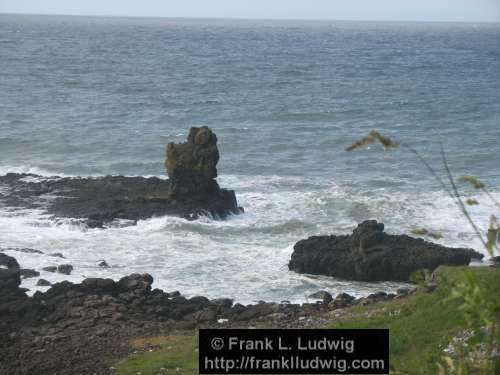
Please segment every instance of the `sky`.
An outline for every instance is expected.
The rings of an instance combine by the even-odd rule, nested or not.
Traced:
[[[444,21],[467,22],[500,22],[500,0],[174,0],[17,0],[0,0],[0,13],[59,14],[87,15],[129,16],[180,17],[213,18],[287,19],[369,20],[407,21]]]

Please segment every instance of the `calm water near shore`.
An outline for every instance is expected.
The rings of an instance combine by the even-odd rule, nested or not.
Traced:
[[[27,172],[43,175],[95,176],[114,174],[166,177],[163,162],[166,142],[184,140],[190,126],[208,125],[218,134],[221,157],[218,180],[222,186],[234,189],[246,213],[222,222],[205,218],[192,222],[170,217],[148,219],[135,226],[89,231],[63,220],[55,221],[41,213],[0,207],[0,247],[27,247],[49,252],[61,252],[75,268],[70,277],[42,272],[42,277],[52,281],[66,279],[77,281],[90,276],[118,278],[135,271],[152,273],[156,287],[212,297],[232,297],[240,301],[303,301],[307,295],[320,289],[363,295],[379,290],[391,290],[398,285],[356,283],[289,273],[287,266],[294,242],[314,234],[349,233],[358,222],[372,218],[384,222],[388,232],[407,233],[421,226],[442,233],[444,245],[480,248],[465,219],[460,216],[456,207],[415,157],[401,150],[384,151],[376,145],[350,154],[343,148],[373,128],[414,145],[440,172],[439,139],[443,141],[451,167],[456,175],[471,174],[486,182],[495,197],[500,200],[500,24],[472,24],[199,20],[0,15],[0,173]],[[485,196],[463,188],[481,204],[471,208],[473,217],[484,228],[495,208]],[[24,267],[37,268],[54,264],[54,257],[10,252]],[[96,266],[101,258],[114,267],[102,270]],[[32,289],[35,279],[23,283]]]

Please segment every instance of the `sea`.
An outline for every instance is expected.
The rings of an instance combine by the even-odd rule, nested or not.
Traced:
[[[463,184],[456,185],[465,199],[475,199],[479,204],[468,207],[475,222],[486,231],[491,216],[499,213],[493,200],[500,200],[500,24],[388,22],[231,20],[4,15],[0,15],[0,175],[11,172],[53,176],[89,176],[118,175],[167,177],[164,165],[166,143],[184,141],[190,126],[209,126],[217,133],[221,157],[218,167],[220,185],[234,190],[245,213],[220,221],[205,216],[193,222],[173,217],[156,217],[138,222],[136,226],[116,226],[105,230],[84,228],[67,220],[57,220],[40,211],[0,206],[0,248],[33,248],[46,254],[30,254],[8,250],[26,269],[68,263],[76,268],[70,276],[41,271],[45,280],[79,282],[86,277],[119,278],[134,272],[149,273],[154,277],[154,286],[169,291],[178,290],[187,296],[229,297],[246,304],[261,301],[307,302],[309,294],[319,290],[363,296],[378,291],[394,291],[402,284],[355,282],[320,276],[302,275],[289,271],[287,265],[296,242],[313,235],[348,234],[363,220],[374,219],[384,223],[388,233],[408,234],[421,227],[442,235],[436,242],[449,246],[469,247],[487,253],[453,200],[421,160],[403,146],[387,149],[375,143],[350,152],[344,148],[374,129],[400,143],[412,146],[447,184],[444,156],[454,177],[472,175],[484,182],[491,196]],[[32,292],[46,289],[34,286],[37,279],[25,279],[22,284]],[[104,269],[97,266],[102,259],[112,267]],[[50,257],[53,252],[63,253],[66,259]]]

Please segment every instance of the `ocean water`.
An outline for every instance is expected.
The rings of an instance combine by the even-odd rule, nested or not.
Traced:
[[[24,266],[38,268],[59,263],[72,263],[76,269],[70,277],[42,272],[42,277],[52,281],[67,279],[76,282],[87,276],[118,278],[132,272],[149,272],[155,277],[155,287],[211,297],[232,297],[239,301],[304,301],[309,293],[322,289],[361,296],[379,290],[393,290],[399,284],[351,282],[288,272],[287,264],[295,242],[314,234],[349,233],[361,220],[374,219],[384,222],[389,233],[407,233],[421,226],[442,233],[441,244],[481,248],[480,243],[449,197],[414,156],[402,149],[384,150],[377,145],[349,153],[343,148],[373,128],[415,147],[444,177],[438,144],[441,140],[454,175],[472,174],[486,182],[494,197],[500,201],[500,24],[476,24],[198,20],[0,15],[0,173],[29,172],[47,176],[97,176],[109,174],[166,176],[163,164],[166,142],[184,140],[190,126],[209,125],[218,135],[220,152],[219,183],[234,190],[246,213],[221,222],[205,218],[192,222],[166,216],[143,221],[132,227],[88,230],[37,212],[0,207],[0,247],[31,247],[46,252],[63,252],[67,260],[10,251]],[[495,207],[485,195],[460,186],[464,194],[478,200],[480,204],[471,208],[472,216],[484,229]],[[113,268],[99,269],[96,263],[104,258]],[[23,283],[34,291],[35,279]]]

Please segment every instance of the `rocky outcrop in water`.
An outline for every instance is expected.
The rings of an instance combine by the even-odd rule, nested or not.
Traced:
[[[242,209],[238,207],[234,191],[220,188],[215,179],[217,175],[216,167],[219,157],[216,135],[207,127],[190,129],[187,142],[180,144],[170,143],[167,148],[167,157],[166,164],[169,180],[157,178],[110,176],[95,178],[61,178],[57,177],[47,178],[31,174],[19,174],[11,173],[0,177],[0,202],[3,206],[41,209],[57,218],[72,218],[83,222],[90,228],[102,228],[117,220],[124,220],[132,224],[139,220],[160,216],[170,215],[194,219],[201,215],[207,214],[217,218],[224,218],[229,215],[239,213]]]
[[[441,265],[468,265],[473,258],[481,259],[483,256],[471,249],[459,248],[450,248],[404,235],[391,235],[384,232],[384,225],[375,221],[365,221],[356,228],[351,235],[331,236],[315,236],[298,242],[295,246],[289,264],[289,269],[301,273],[332,276],[344,279],[366,281],[409,281],[412,273],[417,270],[424,269],[434,270]]]

